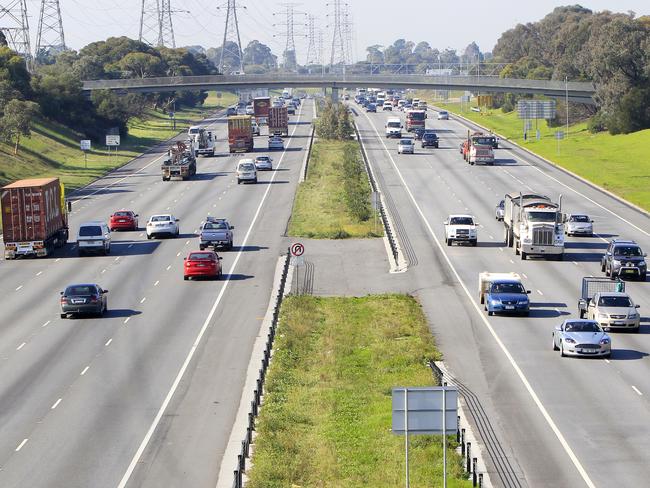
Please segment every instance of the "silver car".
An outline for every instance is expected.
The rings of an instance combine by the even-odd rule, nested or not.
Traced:
[[[627,293],[621,292],[601,292],[594,295],[587,308],[587,318],[598,322],[600,326],[607,330],[627,329],[638,333],[640,329],[640,315],[638,310],[639,306],[635,304]]]
[[[562,357],[569,356],[585,356],[608,357],[611,355],[611,338],[603,330],[596,321],[583,319],[567,319],[554,329],[553,336],[553,351],[560,351]]]
[[[568,236],[580,235],[593,236],[593,220],[590,219],[589,216],[582,214],[569,214],[566,218],[565,225],[566,223],[565,232]]]
[[[269,170],[269,171],[273,169],[272,164],[272,158],[268,156],[257,156],[254,161],[255,162],[255,166],[257,170]]]
[[[398,154],[414,154],[414,150],[415,146],[414,141],[413,139],[401,139],[398,144]]]
[[[496,205],[495,210],[495,219],[498,221],[503,221],[504,217],[505,208],[505,204],[504,200],[502,200]]]

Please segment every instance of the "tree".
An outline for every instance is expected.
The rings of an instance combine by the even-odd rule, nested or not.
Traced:
[[[366,48],[367,54],[368,52],[366,59],[368,63],[375,64],[384,64],[384,56],[382,50],[381,51],[382,45],[373,45]]]
[[[17,155],[21,136],[29,137],[31,135],[32,121],[39,112],[38,104],[30,101],[24,101],[13,99],[8,102],[4,108],[4,114],[0,120],[0,128],[3,138],[11,143],[15,141],[14,150],[14,155]]]
[[[7,40],[5,35],[0,29],[0,46],[8,46]]]
[[[244,63],[247,67],[244,69],[248,72],[248,65],[255,65],[262,66],[269,70],[275,69],[277,66],[277,56],[274,55],[269,47],[257,40],[252,40],[246,47],[243,52],[243,57]]]
[[[0,81],[5,80],[26,99],[32,95],[30,83],[31,78],[26,66],[25,60],[14,51],[5,46],[0,48]]]
[[[152,76],[161,76],[165,74],[163,70],[163,63],[159,57],[145,53],[134,52],[128,54],[121,59],[118,65],[122,70],[132,73],[140,78],[144,78]]]

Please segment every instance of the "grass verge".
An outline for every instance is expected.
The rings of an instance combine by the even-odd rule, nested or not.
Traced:
[[[172,137],[193,123],[202,119],[210,112],[234,103],[237,96],[225,92],[218,98],[215,92],[211,92],[202,107],[176,111],[176,130],[174,130],[168,116],[159,112],[149,111],[146,118],[134,120],[129,124],[129,136],[123,139],[119,151],[108,154],[105,147],[94,145],[93,150],[88,152],[86,165],[83,154],[79,148],[79,141],[84,137],[67,127],[48,120],[41,119],[35,122],[31,138],[22,138],[17,157],[13,155],[13,146],[0,142],[0,186],[17,179],[50,176],[60,177],[68,189],[74,189],[85,185],[133,159],[158,143]]]
[[[439,357],[420,306],[412,297],[401,295],[382,295],[359,298],[328,298],[290,295],[283,303],[275,351],[267,379],[264,403],[260,414],[248,488],[322,487],[395,487],[402,485],[405,473],[404,438],[391,433],[391,388],[395,386],[431,386],[434,380],[424,360]],[[442,440],[440,436],[413,436],[409,451],[412,486],[442,486]],[[469,487],[470,483],[464,479],[461,459],[454,450],[455,438],[450,438],[448,457],[449,487]]]
[[[516,112],[504,113],[500,110],[492,110],[486,113],[478,113],[467,109],[462,111],[459,103],[442,104],[435,101],[436,106],[461,115],[507,137],[537,154],[561,166],[637,205],[650,212],[650,156],[650,129],[629,134],[612,136],[608,133],[591,134],[587,129],[586,122],[570,126],[568,136],[559,142],[559,149],[555,134],[558,130],[566,131],[565,127],[549,127],[546,121],[539,121],[540,141],[536,140],[534,122],[527,141],[523,139],[523,122],[517,116]]]
[[[307,180],[300,184],[296,196],[288,231],[290,236],[316,238],[351,238],[378,237],[382,235],[381,222],[371,209],[368,213],[370,217],[363,221],[357,217],[358,212],[351,211],[350,205],[369,205],[371,190],[365,171],[351,171],[346,163],[345,154],[356,156],[361,165],[362,161],[357,141],[331,141],[319,140],[314,143],[309,162],[309,171]],[[354,185],[349,181],[351,177],[355,179]]]

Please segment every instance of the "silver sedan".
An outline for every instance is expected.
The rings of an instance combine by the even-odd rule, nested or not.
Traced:
[[[603,330],[596,321],[583,319],[567,319],[554,329],[553,336],[553,350],[559,350],[562,357],[569,356],[584,356],[607,357],[611,356],[611,338]]]
[[[589,236],[593,235],[593,220],[590,219],[589,216],[582,214],[569,214],[566,219],[566,226],[565,230],[566,234],[570,236],[575,235],[584,235]]]

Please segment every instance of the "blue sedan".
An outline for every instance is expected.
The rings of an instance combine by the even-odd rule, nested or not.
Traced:
[[[485,297],[485,308],[490,316],[496,313],[519,314],[528,315],[530,306],[528,295],[531,291],[527,291],[519,281],[513,280],[501,280],[493,283]]]

